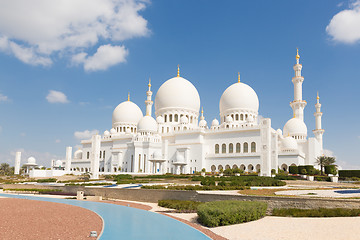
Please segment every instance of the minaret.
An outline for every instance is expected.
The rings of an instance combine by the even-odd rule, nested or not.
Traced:
[[[320,100],[318,93],[317,96],[317,102],[315,105],[316,111],[314,114],[316,123],[315,127],[317,127],[313,131],[314,134],[316,139],[317,139],[320,144],[321,152],[323,149],[323,137],[324,129],[322,129],[322,118],[321,105],[319,100]]]
[[[297,48],[296,63],[293,68],[295,72],[295,76],[291,79],[294,85],[294,99],[290,104],[293,110],[294,117],[301,119],[303,122],[304,116],[304,109],[306,105],[306,101],[302,99],[302,84],[305,78],[301,76],[302,65],[299,62],[300,57]]]
[[[147,93],[146,91],[147,96],[147,100],[145,101],[146,107],[146,116],[151,116],[152,114],[152,109],[153,101],[151,99],[152,95],[151,86],[151,78],[149,78],[148,89]]]
[[[16,152],[15,158],[15,162],[14,173],[15,175],[19,175],[20,173],[21,156],[21,152]]]

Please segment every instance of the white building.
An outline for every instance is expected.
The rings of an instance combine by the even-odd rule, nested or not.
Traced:
[[[71,158],[71,148],[67,150],[67,156],[63,166],[72,173],[91,172],[93,178],[97,178],[99,174],[104,174],[121,172],[136,173],[193,173],[204,168],[208,171],[217,172],[223,169],[238,167],[247,172],[257,171],[264,176],[270,176],[272,169],[281,169],[288,170],[289,165],[314,165],[317,157],[323,153],[323,141],[322,136],[324,131],[321,127],[321,106],[318,95],[315,116],[316,122],[315,137],[308,137],[308,131],[304,119],[304,109],[307,103],[302,97],[302,84],[305,78],[301,76],[302,65],[298,62],[300,57],[297,52],[294,68],[295,75],[292,79],[294,86],[294,99],[290,104],[293,111],[293,117],[285,124],[283,131],[273,129],[270,118],[258,119],[259,100],[255,91],[247,84],[240,82],[240,74],[237,82],[228,87],[222,95],[219,103],[220,119],[213,119],[210,126],[206,121],[202,110],[200,115],[200,98],[197,90],[191,82],[181,77],[178,69],[177,76],[168,80],[161,85],[155,97],[155,113],[156,121],[152,116],[152,94],[150,80],[148,86],[145,117],[136,104],[128,100],[119,104],[115,109],[112,116],[112,127],[110,131],[105,131],[103,135],[94,135],[91,139],[82,141],[82,148],[77,150]]]

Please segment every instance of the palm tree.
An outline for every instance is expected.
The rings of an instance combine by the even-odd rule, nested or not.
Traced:
[[[323,168],[326,166],[330,165],[334,165],[335,161],[335,157],[321,156],[320,156],[316,159],[316,163],[321,167],[321,175],[323,175]]]

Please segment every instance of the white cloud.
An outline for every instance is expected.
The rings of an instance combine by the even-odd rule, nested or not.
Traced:
[[[6,96],[0,93],[0,102],[4,102],[9,101],[9,98]]]
[[[72,57],[82,53],[88,55],[87,50],[97,45],[101,39],[102,42],[119,42],[136,37],[140,37],[148,35],[147,21],[138,13],[145,9],[148,0],[64,0],[60,1],[38,0],[13,0],[9,1],[5,0],[0,0],[0,50],[14,56],[25,63],[35,65],[50,66],[56,57],[68,56]],[[92,71],[106,69],[106,67],[95,64],[95,66],[91,65],[87,68]],[[124,61],[114,60],[111,63],[116,64]],[[126,51],[124,46],[118,46],[123,52]],[[125,59],[126,53],[121,56]],[[112,65],[108,62],[105,66]],[[95,53],[90,59],[98,53]]]
[[[99,131],[97,130],[88,131],[90,130],[84,130],[86,131],[77,131],[74,133],[74,137],[81,140],[82,139],[88,139],[92,137],[93,135],[98,134]]]
[[[323,152],[325,156],[334,157],[335,157],[334,152],[328,149],[323,149]]]
[[[126,57],[128,54],[128,50],[123,46],[114,46],[107,44],[108,45],[103,45],[98,48],[96,53],[92,56],[87,56],[87,54],[83,52],[75,55],[72,58],[72,62],[75,64],[80,64],[80,63],[84,64],[84,71],[92,71],[105,70],[112,66],[126,61]]]
[[[63,93],[59,91],[51,90],[50,89],[48,96],[47,94],[46,98],[49,103],[67,103],[69,102],[66,95]]]
[[[326,31],[331,37],[334,41],[348,44],[352,44],[357,43],[360,39],[360,0],[357,0],[351,4],[349,8],[341,11],[334,16],[331,20],[329,24],[326,28]]]

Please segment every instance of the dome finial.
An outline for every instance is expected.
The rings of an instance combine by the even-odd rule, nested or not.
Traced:
[[[297,55],[296,56],[297,64],[299,64],[299,62],[300,56],[298,51],[299,49],[297,47]]]
[[[317,98],[315,99],[320,99],[318,90],[317,92]]]
[[[238,83],[240,83],[240,73],[238,71]]]
[[[203,115],[204,111],[203,112],[203,107],[202,107],[200,120],[204,120],[205,119]]]
[[[151,77],[149,77],[149,81],[148,85],[149,89],[151,86]]]
[[[177,72],[177,77],[180,77],[180,73],[179,64],[176,66],[178,67]]]
[[[130,93],[128,91],[128,101],[130,101]]]

